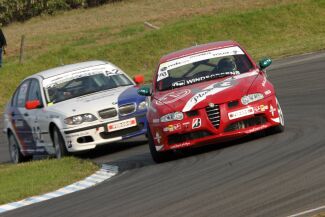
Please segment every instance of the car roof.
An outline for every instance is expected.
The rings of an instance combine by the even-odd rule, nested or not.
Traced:
[[[28,78],[32,77],[39,76],[43,78],[44,79],[57,75],[62,74],[69,72],[78,70],[88,68],[94,67],[102,65],[111,64],[111,63],[105,61],[101,61],[95,60],[97,61],[90,61],[78,63],[73,64],[65,65],[42,71],[31,76]]]
[[[235,46],[239,46],[239,44],[237,42],[233,41],[221,41],[219,42],[214,42],[206,44],[199,45],[188,48],[174,52],[171,53],[166,55],[161,58],[159,64],[176,59],[186,56],[188,56],[192,54],[204,52],[205,51],[219,49],[225,47]]]

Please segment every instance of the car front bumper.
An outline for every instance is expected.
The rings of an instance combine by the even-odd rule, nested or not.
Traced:
[[[263,130],[267,128],[279,125],[279,116],[275,96],[271,96],[245,106],[238,101],[238,104],[230,107],[231,104],[227,103],[217,105],[213,108],[205,108],[194,111],[186,112],[183,120],[164,123],[150,123],[150,129],[154,142],[157,151],[166,151],[176,149],[181,149],[187,147],[219,143],[239,138],[255,132]]]
[[[105,123],[97,125],[89,126],[83,128],[71,130],[65,130],[63,136],[65,140],[67,148],[69,152],[76,152],[85,150],[94,149],[96,146],[114,142],[130,138],[141,135],[146,134],[147,130],[147,122],[145,114],[142,114],[134,116],[129,116],[114,122]],[[113,131],[109,132],[108,128],[108,124],[116,123],[117,122],[134,118],[135,117],[136,121],[136,125],[118,130]]]

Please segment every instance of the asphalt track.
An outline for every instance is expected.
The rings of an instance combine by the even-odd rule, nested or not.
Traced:
[[[325,53],[318,53],[284,59],[275,62],[268,72],[269,78],[275,85],[278,97],[285,115],[286,123],[286,129],[284,133],[261,137],[254,140],[248,139],[221,146],[212,146],[201,148],[179,157],[173,161],[161,164],[154,164],[150,157],[148,148],[141,140],[137,142],[121,143],[100,148],[90,153],[90,158],[97,162],[117,165],[121,168],[122,172],[110,180],[92,188],[45,202],[18,209],[4,214],[2,216],[36,217],[69,216],[81,217],[106,216],[195,216],[237,216],[286,216],[325,205],[325,57]],[[0,158],[2,162],[8,159],[5,146],[2,141]]]

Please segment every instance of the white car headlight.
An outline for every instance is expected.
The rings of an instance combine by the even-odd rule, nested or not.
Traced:
[[[173,112],[175,113],[170,113],[165,115],[160,118],[160,121],[163,122],[168,122],[176,120],[182,120],[184,116],[182,112]]]
[[[138,108],[139,110],[143,110],[147,109],[147,103],[148,102],[144,101],[140,103],[139,102]]]
[[[64,121],[66,124],[71,125],[76,125],[80,124],[84,122],[91,122],[97,120],[97,118],[93,115],[89,113],[85,114],[83,114],[70,117],[66,118]]]
[[[263,94],[259,93],[253,93],[255,94],[250,94],[242,97],[241,100],[242,104],[245,105],[246,105],[253,102],[260,100],[264,98]]]

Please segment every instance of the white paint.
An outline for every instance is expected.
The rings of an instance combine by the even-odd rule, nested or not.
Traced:
[[[263,93],[266,95],[267,95],[271,94],[271,90],[268,90]]]
[[[157,142],[159,145],[161,141],[161,137],[162,138],[158,132],[156,132],[155,137],[154,139],[158,141]]]
[[[164,145],[159,145],[161,146],[155,146],[156,150],[158,151],[162,150],[163,146]]]
[[[276,110],[271,104],[270,106],[270,110],[269,110],[271,113],[273,118],[274,115],[274,113]]]
[[[203,91],[196,94],[187,102],[182,111],[185,112],[189,111],[196,105],[202,101],[206,99],[207,96],[216,94],[225,90],[231,87],[231,81],[238,79],[244,78],[257,75],[259,73],[258,72],[254,70],[254,71],[246,73],[245,73],[228,78],[221,82],[214,83],[208,86],[202,90]],[[217,85],[218,85],[218,87],[214,87]]]
[[[166,78],[170,76],[169,75],[168,71],[159,71],[158,75],[157,82]]]
[[[272,121],[278,123],[280,123],[280,118],[279,117],[277,118],[271,118]]]
[[[320,210],[325,209],[325,205],[323,206],[322,206],[312,209],[308,210],[295,214],[288,216],[289,217],[296,217],[304,215],[315,212]]]

